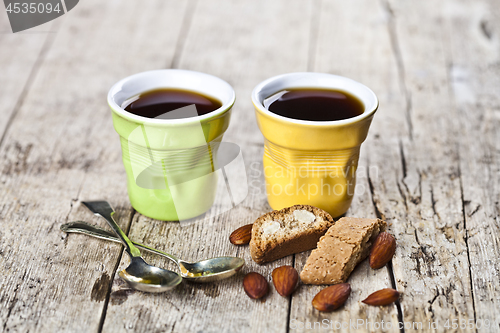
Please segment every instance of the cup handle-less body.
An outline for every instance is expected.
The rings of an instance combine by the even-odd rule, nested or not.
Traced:
[[[221,141],[230,121],[231,108],[235,100],[234,90],[228,83],[214,76],[193,71],[170,69],[143,72],[130,76],[116,83],[108,92],[108,103],[112,111],[113,125],[120,137],[123,164],[127,175],[127,187],[130,201],[135,210],[144,215],[158,220],[175,221],[187,220],[203,214],[211,208],[215,198],[218,178],[211,170],[210,155],[202,152],[201,157],[198,147]],[[169,119],[145,118],[124,110],[123,103],[132,97],[146,91],[160,88],[167,88],[188,90],[201,93],[220,100],[222,104],[220,108],[204,115],[185,118]],[[194,174],[200,177],[183,183],[178,181],[188,174]]]
[[[370,125],[378,106],[376,95],[367,87],[356,81],[344,77],[328,74],[307,72],[309,73],[293,73],[277,76],[264,81],[255,87],[252,93],[252,100],[258,125],[265,139],[265,147],[263,163],[268,201],[271,207],[276,210],[297,204],[306,204],[318,207],[328,212],[334,217],[340,216],[346,212],[353,198],[355,186],[355,175],[358,163],[360,147],[367,136]],[[291,88],[316,88],[346,91],[360,99],[364,106],[364,112],[359,116],[336,121],[308,121],[289,118],[272,113],[263,106],[263,101],[268,97],[282,90]]]

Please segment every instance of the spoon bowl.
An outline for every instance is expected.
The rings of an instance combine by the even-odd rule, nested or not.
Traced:
[[[180,260],[178,264],[181,271],[181,276],[194,282],[212,282],[225,279],[237,273],[242,268],[245,263],[243,259],[236,257],[217,257],[192,263],[187,262]]]
[[[163,292],[174,288],[181,283],[182,279],[177,273],[147,264],[141,257],[132,258],[131,264],[126,268],[119,272],[119,276],[127,282],[134,289],[146,292]]]

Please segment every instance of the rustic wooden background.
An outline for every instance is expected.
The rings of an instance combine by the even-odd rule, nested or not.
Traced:
[[[438,321],[440,331],[499,332],[500,324],[500,2],[491,0],[395,1],[309,1],[287,0],[265,1],[85,0],[63,17],[28,31],[12,34],[3,6],[0,16],[0,330],[7,332],[52,332],[75,331],[106,332],[258,332],[329,331],[325,329],[299,329],[300,322],[312,325],[325,319],[341,322],[357,321],[390,322],[394,332],[430,331],[427,323]],[[82,200],[107,199],[119,210],[120,222],[131,238],[192,261],[220,255],[239,255],[248,262],[242,273],[258,271],[269,279],[273,268],[289,263],[301,271],[308,252],[261,266],[252,263],[247,247],[235,247],[227,241],[231,231],[270,210],[264,194],[261,158],[264,144],[255,121],[249,93],[258,82],[275,75],[294,71],[318,71],[348,76],[373,88],[381,102],[361,154],[357,194],[348,216],[384,218],[399,244],[391,266],[374,272],[364,261],[349,278],[353,291],[344,308],[325,315],[311,308],[311,299],[323,287],[301,285],[291,298],[282,298],[274,290],[262,301],[251,300],[242,292],[242,275],[209,286],[184,283],[172,292],[155,295],[132,291],[115,274],[128,263],[119,245],[79,235],[64,235],[58,227],[68,221],[85,220],[105,227],[80,204]],[[178,223],[154,221],[135,212],[128,201],[118,136],[114,131],[106,100],[107,91],[114,82],[133,73],[160,68],[181,68],[206,72],[227,80],[237,92],[231,125],[225,138],[242,146],[251,190],[243,204],[211,221],[182,227]],[[359,303],[372,291],[391,286],[404,293],[399,304],[378,308]],[[174,269],[165,259],[145,253],[147,262]],[[343,330],[356,332],[379,331],[364,323],[362,327]],[[445,329],[446,319],[458,321],[458,329]],[[469,329],[469,320],[483,326]],[[397,328],[399,320],[413,327]],[[422,330],[411,322],[423,323]]]

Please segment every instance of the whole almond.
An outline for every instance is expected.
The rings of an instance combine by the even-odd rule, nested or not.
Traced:
[[[337,309],[345,303],[349,296],[351,291],[350,283],[343,283],[328,287],[320,291],[313,299],[312,304],[317,310],[324,312],[330,312]]]
[[[386,232],[383,232],[378,235],[371,249],[369,261],[370,267],[374,269],[378,269],[382,267],[389,262],[392,258],[395,252],[396,248],[396,242],[394,237],[390,233]]]
[[[274,269],[272,273],[272,277],[273,283],[277,292],[282,296],[286,297],[290,295],[295,289],[298,279],[298,273],[294,267],[285,265]]]
[[[252,224],[248,224],[239,228],[232,232],[229,238],[230,242],[235,245],[242,245],[247,244],[250,242],[251,238],[252,228]]]
[[[388,305],[396,301],[399,297],[399,293],[397,290],[389,288],[385,288],[377,291],[371,294],[364,300],[362,302],[369,305],[378,306]]]
[[[268,285],[267,281],[261,274],[254,272],[250,272],[244,277],[243,282],[244,289],[246,293],[249,297],[253,299],[257,299],[261,298],[267,294],[268,290]]]

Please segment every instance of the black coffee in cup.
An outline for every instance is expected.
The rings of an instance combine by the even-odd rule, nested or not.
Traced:
[[[218,100],[212,97],[200,93],[187,90],[177,89],[164,88],[147,91],[126,100],[122,105],[125,110],[133,114],[148,118],[176,119],[185,118],[204,115],[213,111],[221,107],[222,103]],[[196,106],[196,113],[191,106]]]
[[[274,113],[284,117],[301,120],[316,121],[331,121],[347,119],[361,115],[364,111],[364,105],[358,98],[347,92],[338,90],[310,88],[294,88],[280,91],[265,99],[263,103],[265,108]]]

